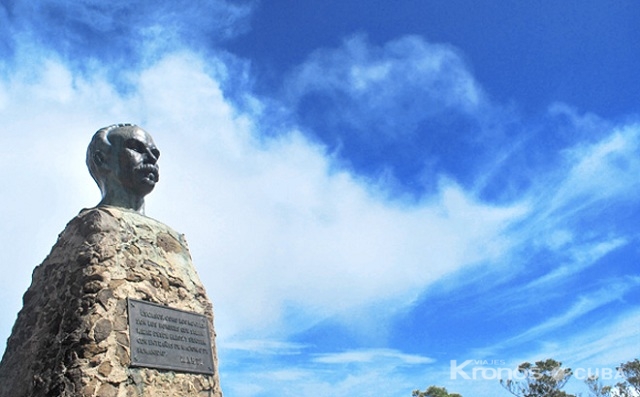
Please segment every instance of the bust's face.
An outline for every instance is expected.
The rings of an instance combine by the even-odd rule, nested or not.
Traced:
[[[116,170],[116,176],[123,188],[133,194],[143,196],[151,192],[159,180],[159,169],[157,163],[158,158],[160,154],[151,137],[147,132],[138,127],[127,127],[114,130],[109,133],[107,138],[112,145],[112,170]]]

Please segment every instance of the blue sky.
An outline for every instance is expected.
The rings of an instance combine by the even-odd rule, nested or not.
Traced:
[[[603,370],[639,356],[640,286],[637,221],[640,217],[640,78],[640,4],[635,1],[352,1],[195,1],[179,4],[169,1],[43,1],[1,1],[0,8],[0,172],[5,187],[0,199],[0,230],[5,242],[0,257],[0,340],[4,347],[34,267],[43,260],[68,219],[99,201],[99,193],[84,166],[85,148],[95,129],[117,122],[133,122],[150,131],[162,153],[160,185],[147,199],[147,214],[186,234],[197,269],[215,306],[222,387],[227,396],[411,396],[411,390],[437,384],[468,397],[507,395],[495,379],[452,377],[451,368],[472,359],[461,371],[512,369],[523,361],[554,358],[575,369]],[[580,380],[571,380],[569,391],[585,391]]]

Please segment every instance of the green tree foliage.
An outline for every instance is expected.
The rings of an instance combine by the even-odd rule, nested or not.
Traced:
[[[623,364],[618,368],[624,375],[626,379],[625,382],[631,391],[635,391],[636,395],[640,395],[640,360],[637,358],[633,360]]]
[[[625,377],[625,381],[617,383],[615,386],[603,386],[596,376],[591,377],[585,381],[589,388],[591,397],[635,397],[640,396],[640,360],[636,359],[622,364],[616,369]]]
[[[612,386],[605,386],[599,381],[597,376],[590,376],[585,382],[589,388],[589,397],[613,397],[612,392]]]
[[[457,393],[448,393],[445,387],[430,386],[423,392],[415,389],[412,393],[412,397],[463,397]]]
[[[601,382],[599,381],[597,376],[591,376],[583,382],[586,383],[589,388],[589,397],[613,397],[612,391],[613,387],[611,386],[603,386]]]
[[[504,380],[500,380],[501,385],[512,394],[518,397],[575,397],[574,395],[568,394],[561,390],[572,375],[572,370],[569,368],[562,368],[562,363],[552,359],[548,359],[544,361],[538,361],[533,364],[527,362],[523,363],[518,366],[518,372],[524,380],[518,381],[512,379]]]

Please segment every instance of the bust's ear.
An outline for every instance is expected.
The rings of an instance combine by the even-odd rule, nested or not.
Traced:
[[[109,168],[108,167],[106,160],[106,155],[101,151],[95,151],[93,155],[92,160],[97,167],[101,169]]]

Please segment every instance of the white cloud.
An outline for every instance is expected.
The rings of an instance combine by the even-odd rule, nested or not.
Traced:
[[[403,353],[393,349],[359,349],[361,350],[344,351],[346,352],[321,354],[313,360],[318,363],[331,364],[371,363],[383,361],[393,362],[397,365],[408,365],[427,364],[436,361],[431,358],[423,356]]]
[[[640,310],[634,309],[622,313],[609,320],[599,322],[579,333],[569,337],[571,343],[560,341],[553,345],[546,345],[542,347],[542,351],[537,356],[554,356],[563,357],[566,362],[573,366],[579,365],[584,366],[602,367],[609,366],[613,367],[634,358],[633,352],[637,350],[637,330],[640,323]]]
[[[340,48],[317,50],[300,66],[292,72],[286,84],[288,100],[295,107],[309,97],[319,95],[331,98],[331,111],[327,113],[325,122],[343,122],[365,134],[374,132],[392,136],[404,136],[416,133],[416,128],[419,123],[447,111],[480,116],[487,104],[483,92],[467,68],[463,59],[452,46],[428,43],[418,36],[406,36],[379,46],[371,45],[362,35],[346,39]]]
[[[288,355],[299,354],[304,349],[308,347],[308,345],[297,343],[273,340],[268,340],[250,339],[248,340],[235,340],[237,341],[229,340],[225,341],[224,345],[221,349],[236,350],[250,352],[253,354],[282,355]]]
[[[539,187],[539,195],[542,202],[539,218],[549,218],[551,223],[559,223],[563,220],[571,217],[587,208],[614,200],[620,201],[638,197],[640,182],[636,176],[640,173],[640,161],[638,155],[640,148],[640,124],[628,124],[616,128],[599,140],[593,143],[581,144],[575,146],[565,152],[564,166],[556,176],[560,179]]]
[[[569,307],[558,314],[550,305],[548,310],[549,314],[544,320],[521,333],[502,341],[495,345],[483,348],[474,353],[480,356],[489,356],[499,354],[509,348],[533,342],[543,344],[547,341],[560,344],[566,339],[558,336],[564,334],[561,329],[577,321],[584,316],[613,302],[619,300],[626,294],[640,285],[640,278],[637,277],[611,282],[605,287],[595,291],[575,297]],[[617,331],[613,328],[608,328],[605,333],[600,329],[589,331],[601,337],[620,339],[621,332]],[[550,357],[559,357],[558,353],[551,353]],[[567,343],[569,347],[575,348],[573,343]],[[554,349],[548,349],[550,353]]]
[[[186,42],[192,45],[205,41],[213,42],[232,37],[247,30],[247,18],[251,13],[253,4],[249,2],[237,2],[221,0],[194,1],[184,4],[178,4],[172,1],[160,0],[154,2],[113,0],[107,4],[93,0],[81,0],[70,3],[44,0],[37,3],[18,1],[4,7],[11,16],[7,21],[13,34],[28,37],[29,41],[36,42],[56,48],[63,54],[81,57],[89,54],[101,59],[104,54],[110,62],[124,55],[130,60],[136,59],[135,49],[140,45],[156,48],[158,44],[175,45]],[[143,41],[146,39],[158,39],[153,43]]]
[[[319,395],[337,395],[377,396],[381,395],[397,397],[409,395],[413,389],[427,380],[426,374],[431,368],[432,359],[421,355],[406,354],[393,349],[363,349],[330,354],[297,356],[292,362],[271,360],[261,361],[259,365],[246,365],[246,360],[227,375],[222,368],[226,381],[225,393],[245,397],[274,393],[280,396]],[[247,384],[260,385],[250,389],[246,388]]]
[[[378,190],[335,166],[322,148],[309,142],[294,130],[267,141],[256,140],[259,127],[227,103],[214,76],[224,68],[186,52],[169,55],[130,78],[134,91],[119,95],[98,69],[83,78],[51,56],[41,60],[44,68],[33,66],[30,79],[19,73],[3,84],[5,96],[13,99],[1,110],[7,121],[3,127],[3,178],[12,189],[2,200],[5,233],[12,223],[17,230],[13,235],[17,240],[39,246],[32,257],[21,256],[19,251],[4,252],[3,265],[20,263],[19,289],[12,288],[9,312],[16,312],[17,301],[31,268],[41,261],[59,231],[75,212],[98,202],[97,191],[84,167],[84,151],[92,132],[114,122],[137,122],[152,133],[161,151],[161,184],[148,200],[147,213],[188,234],[196,266],[216,305],[218,332],[223,340],[237,333],[284,334],[309,327],[321,319],[376,302],[394,302],[395,307],[408,304],[428,283],[465,265],[498,255],[510,243],[501,233],[522,210],[487,206],[467,195],[453,183],[444,181],[439,195],[417,205],[388,201]],[[34,227],[45,219],[42,238],[33,242]],[[3,325],[5,335],[10,325],[8,319]],[[13,217],[14,213],[24,214],[20,221]]]
[[[591,242],[588,244],[577,244],[569,248],[565,248],[566,254],[570,257],[566,263],[563,263],[542,276],[532,281],[517,292],[521,295],[524,291],[531,293],[537,288],[552,288],[557,287],[558,283],[568,279],[572,275],[594,265],[603,257],[607,254],[624,245],[629,241],[621,238],[615,238],[603,241]],[[559,249],[560,247],[550,246],[554,249]]]

